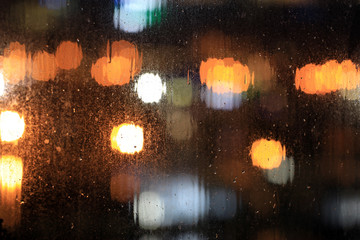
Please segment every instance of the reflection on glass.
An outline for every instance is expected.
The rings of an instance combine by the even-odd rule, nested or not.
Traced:
[[[79,67],[83,57],[82,49],[80,45],[78,43],[69,41],[63,41],[58,47],[55,54],[57,66],[61,69],[68,70],[75,69]]]
[[[187,79],[185,78],[174,78],[167,86],[167,95],[168,103],[170,103],[177,107],[187,107],[191,105],[192,101],[193,94],[192,89],[192,85],[189,84]]]
[[[196,123],[193,118],[190,112],[181,110],[177,110],[173,112],[171,111],[167,112],[167,127],[168,131],[173,138],[174,139],[179,141],[190,140],[193,135],[197,127]]]
[[[295,173],[295,164],[294,159],[291,157],[286,159],[282,161],[279,167],[271,169],[266,169],[264,170],[264,174],[267,180],[271,183],[280,185],[284,185],[288,182],[292,183]]]
[[[57,73],[57,68],[56,64],[55,55],[54,54],[50,54],[44,51],[39,51],[34,54],[32,64],[32,70],[31,74],[33,79],[43,81],[47,81],[51,79],[54,79]]]
[[[146,73],[141,75],[137,81],[135,88],[140,99],[145,103],[157,103],[160,101],[163,94],[166,94],[166,85],[165,81],[163,84],[162,80],[158,74],[148,73]]]
[[[139,54],[137,47],[133,44],[127,41],[122,40],[120,41],[114,41],[111,45],[111,53],[110,50],[110,42],[107,43],[107,56],[98,59],[95,64],[92,65],[91,70],[91,74],[94,79],[101,85],[105,86],[118,85],[128,84],[133,77],[140,72],[142,64],[142,55]]]
[[[22,137],[23,133],[24,133],[25,125],[24,118],[20,117],[20,115],[16,112],[9,111],[5,111],[0,113],[0,131],[1,141],[8,142],[16,141],[17,140]]]
[[[350,60],[346,60],[339,64],[336,60],[331,60],[322,65],[309,64],[301,68],[296,70],[295,84],[297,89],[300,89],[304,92],[308,94],[324,94],[332,92],[343,89],[350,90],[358,88],[360,84],[360,73],[358,70],[356,65]]]
[[[239,61],[236,61],[232,58],[219,59],[210,58],[206,62],[202,62],[200,66],[200,81],[208,87],[201,92],[201,97],[206,103],[207,107],[222,110],[231,110],[239,107],[242,99],[241,93],[246,92],[251,84],[254,84],[254,74],[250,73],[249,69],[246,65],[242,65]]]
[[[282,146],[280,142],[273,140],[262,139],[255,141],[252,145],[250,154],[252,159],[252,162],[254,166],[259,167],[263,169],[272,169],[277,168],[281,165],[282,161],[285,161],[286,157],[286,151],[285,146]]]
[[[111,145],[112,149],[118,150],[123,153],[132,154],[139,152],[143,149],[144,136],[143,132],[143,128],[139,126],[133,124],[129,124],[125,123],[117,127],[114,127],[111,134]]]
[[[15,227],[20,221],[20,205],[19,201],[21,197],[21,188],[23,173],[23,168],[22,159],[12,156],[2,156],[0,160],[0,171],[1,189],[0,193],[1,197],[0,210],[0,218],[4,220],[4,226],[8,228]]]
[[[323,202],[322,210],[323,220],[325,224],[329,224],[336,227],[341,228],[347,229],[358,228],[360,225],[360,192],[356,191],[345,191],[331,195],[329,195],[327,199]]]
[[[132,200],[135,193],[139,193],[140,184],[140,180],[135,176],[129,174],[119,173],[121,174],[113,175],[111,178],[110,190],[111,194],[111,199],[120,202],[124,202],[122,203],[128,202]]]
[[[211,216],[218,220],[224,220],[233,218],[237,211],[237,197],[234,192],[224,189],[217,188],[206,190],[203,183],[199,182],[198,178],[190,176],[183,176],[155,181],[142,181],[141,192],[139,196],[135,196],[134,203],[134,220],[139,222],[140,228],[152,230],[162,227],[175,226],[179,224],[188,225],[196,225],[199,221]]]
[[[131,33],[135,33],[143,31],[146,28],[156,24],[160,24],[162,18],[163,12],[162,8],[164,8],[166,4],[166,0],[114,0],[114,12],[113,19],[115,28]]]
[[[2,72],[0,72],[0,96],[4,95],[5,91],[5,86],[4,77]]]

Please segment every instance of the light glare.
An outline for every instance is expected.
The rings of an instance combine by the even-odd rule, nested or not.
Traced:
[[[16,112],[8,111],[6,111],[1,113],[0,118],[0,130],[1,140],[5,142],[11,142],[17,140],[22,137],[23,133],[24,133],[25,125],[24,119],[20,117],[20,115]]]
[[[132,154],[142,151],[144,139],[143,128],[139,126],[137,126],[133,124],[123,124],[121,125],[113,128],[111,135],[111,144],[112,148],[118,150],[123,153]]]
[[[17,225],[20,221],[20,205],[18,201],[21,197],[21,188],[23,173],[23,168],[22,159],[17,157],[11,156],[2,156],[0,160],[0,181],[1,185],[0,192],[1,199],[0,206],[0,216],[4,221],[4,228],[11,228]]]
[[[165,82],[163,85],[161,78],[157,73],[156,75],[151,73],[145,73],[139,77],[136,88],[137,88],[137,92],[139,97],[141,98],[144,103],[157,103],[159,102],[161,98],[163,93],[166,94],[166,86]]]

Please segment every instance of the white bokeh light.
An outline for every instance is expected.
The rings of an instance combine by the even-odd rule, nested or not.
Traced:
[[[233,218],[237,211],[237,195],[231,190],[219,188],[206,189],[204,182],[199,180],[196,176],[185,175],[183,176],[171,177],[163,179],[149,179],[141,182],[141,195],[135,194],[134,199],[134,221],[139,223],[140,227],[144,229],[153,230],[160,228],[164,228],[180,224],[189,226],[198,224],[202,220],[210,216],[220,220],[224,220]]]
[[[164,222],[165,218],[165,205],[164,201],[157,193],[148,191],[149,192],[142,192],[139,197],[137,205],[138,207],[137,212],[139,219],[139,224],[142,228],[152,230],[156,229],[161,226]]]
[[[1,141],[10,142],[15,141],[22,137],[23,134],[25,129],[25,125],[24,118],[21,118],[19,114],[16,112],[9,111],[5,111],[0,113],[0,131]]]
[[[113,128],[113,130],[111,136],[111,145],[113,149],[116,149],[123,153],[132,154],[142,151],[143,148],[144,138],[143,128],[139,126],[132,124],[123,124],[121,125]]]
[[[142,75],[141,75],[138,80],[135,86],[138,95],[141,100],[145,103],[157,103],[160,101],[163,94],[166,94],[166,84],[161,82],[162,81],[159,75],[157,73],[156,75],[151,73],[146,73]]]
[[[267,180],[271,183],[281,185],[287,184],[288,182],[292,183],[295,173],[295,163],[293,157],[290,157],[281,162],[280,166],[278,168],[268,169],[264,170],[264,174]]]

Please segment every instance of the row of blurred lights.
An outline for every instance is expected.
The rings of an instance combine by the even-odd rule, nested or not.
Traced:
[[[255,63],[252,72],[249,67],[232,58],[209,58],[201,62],[199,72],[201,83],[205,86],[200,93],[201,99],[206,103],[207,107],[219,110],[231,110],[239,108],[243,98],[251,86],[257,90],[258,86],[262,91],[274,90],[273,71],[270,65],[262,59],[253,59]],[[0,58],[2,69],[0,73],[0,96],[6,93],[5,84],[16,84],[27,76],[35,80],[46,81],[53,79],[60,70],[69,70],[78,68],[83,58],[82,47],[77,43],[66,41],[60,44],[54,54],[43,51],[38,51],[32,55],[26,53],[25,46],[18,43],[10,43],[9,47],[4,50],[4,56]],[[338,91],[347,99],[358,99],[358,94],[360,82],[360,74],[356,65],[348,59],[340,63],[333,59],[321,65],[309,64],[296,70],[295,81],[295,87],[307,94],[316,94],[320,95]],[[136,76],[140,74],[142,66],[142,55],[134,44],[121,40],[107,44],[106,56],[99,58],[91,67],[91,75],[100,85],[107,86],[128,84]],[[144,103],[157,103],[167,92],[167,86],[158,74],[150,73],[144,73],[136,78],[135,90]],[[189,81],[184,78],[183,82]]]

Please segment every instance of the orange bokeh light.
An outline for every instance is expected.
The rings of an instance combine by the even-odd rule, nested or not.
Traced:
[[[136,45],[126,41],[122,40],[120,41],[116,41],[111,44],[111,54],[110,51],[110,46],[108,41],[107,48],[107,56],[99,59],[92,65],[91,72],[92,77],[100,84],[104,86],[119,85],[123,85],[129,83],[134,76],[140,72],[142,63],[142,55],[139,55]]]
[[[250,154],[252,159],[253,166],[259,167],[263,169],[272,169],[277,168],[282,164],[280,163],[286,159],[286,151],[285,146],[283,147],[279,141],[271,140],[261,139],[256,141],[252,144],[252,145]]]
[[[250,84],[253,84],[254,80],[254,73],[251,74],[248,67],[246,65],[242,65],[239,61],[235,61],[233,58],[217,59],[213,58],[209,58],[206,62],[202,61],[200,68],[200,79],[202,84],[206,84],[209,89],[211,88],[213,92],[221,94],[224,93],[241,93],[248,90]]]
[[[80,45],[78,43],[69,41],[64,41],[57,47],[56,54],[55,53],[57,66],[61,69],[68,70],[75,69],[79,67],[81,63],[83,56],[82,49]]]
[[[11,156],[6,155],[1,157],[0,162],[0,178],[1,184],[0,193],[1,197],[0,208],[0,216],[4,221],[4,226],[7,228],[11,228],[17,225],[20,221],[20,204],[19,202],[21,198],[21,188],[23,173],[23,168],[22,159],[17,157]]]
[[[44,51],[39,51],[34,54],[33,58],[32,69],[32,78],[38,80],[43,81],[47,81],[55,78],[57,71],[55,56],[54,54],[50,54]]]
[[[28,58],[26,54],[25,47],[25,45],[21,44],[18,42],[11,42],[8,48],[4,50],[3,67],[3,71],[5,82],[12,84],[16,84],[20,81],[24,79],[27,73],[28,65]]]
[[[301,89],[303,92],[310,94],[324,94],[332,92],[339,90],[344,89],[348,90],[355,89],[360,85],[360,73],[356,65],[350,60],[346,60],[339,64],[336,60],[331,60],[322,65],[308,64],[302,68],[296,70],[295,84],[297,89]]]

